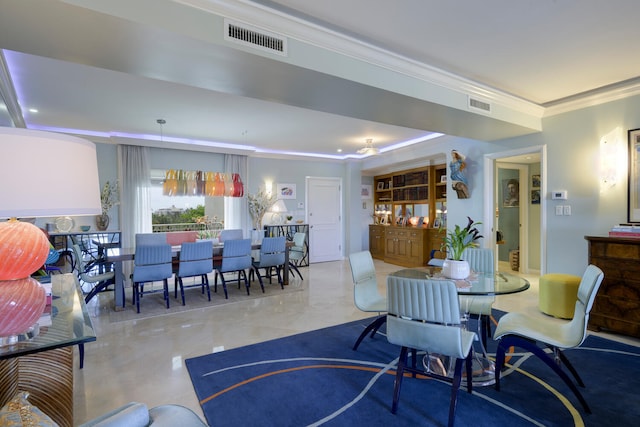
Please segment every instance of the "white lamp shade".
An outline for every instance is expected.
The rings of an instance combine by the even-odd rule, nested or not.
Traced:
[[[4,153],[0,160],[0,218],[21,217],[51,217],[63,215],[96,215],[101,213],[100,191],[96,150],[95,144],[87,140],[62,134],[17,128],[0,127],[0,150]]]
[[[271,206],[270,210],[271,212],[278,213],[287,212],[287,208],[286,205],[283,200],[279,199]]]

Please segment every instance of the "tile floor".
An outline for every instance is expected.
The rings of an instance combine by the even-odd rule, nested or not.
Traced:
[[[156,317],[113,323],[109,319],[109,312],[112,308],[112,296],[108,293],[99,294],[88,306],[97,334],[97,341],[86,344],[84,369],[79,371],[76,351],[74,401],[74,425],[84,422],[130,401],[144,402],[151,407],[162,404],[173,403],[189,407],[204,419],[183,360],[196,356],[277,338],[372,316],[372,313],[362,313],[353,305],[352,282],[348,260],[334,262],[318,263],[301,269],[305,281],[294,278],[290,286],[304,286],[302,291],[176,313]],[[541,315],[537,310],[537,275],[523,275],[531,282],[531,288],[526,292],[498,297],[494,307],[506,311],[519,310]],[[402,267],[375,261],[380,289],[382,293],[387,274]],[[614,337],[639,345],[640,341],[621,337]],[[510,271],[507,264],[499,266],[501,271]],[[211,298],[224,298],[220,292]]]

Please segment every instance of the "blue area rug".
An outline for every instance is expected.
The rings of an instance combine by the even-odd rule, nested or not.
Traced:
[[[417,425],[440,426],[447,425],[450,385],[429,379],[406,378],[403,383],[397,415],[390,413],[396,360],[399,354],[399,347],[389,344],[382,330],[374,339],[367,337],[356,352],[351,347],[370,319],[350,323],[186,360],[193,385],[208,423],[213,426],[307,426],[312,425],[335,426],[412,426]],[[572,392],[550,369],[536,358],[522,353],[510,359],[509,363],[516,368],[503,376],[501,391],[497,393],[493,386],[475,387],[472,395],[462,387],[459,394],[456,418],[456,426],[636,426],[640,421],[640,349],[597,337],[589,337],[580,348],[565,352],[584,380],[586,388],[581,390],[593,413],[586,414]],[[491,342],[487,345],[491,356],[496,343]]]

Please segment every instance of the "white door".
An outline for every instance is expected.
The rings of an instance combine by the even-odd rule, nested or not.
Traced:
[[[328,178],[306,177],[306,187],[307,221],[309,225],[309,248],[310,262],[322,262],[338,260],[342,259],[342,235],[341,178]]]

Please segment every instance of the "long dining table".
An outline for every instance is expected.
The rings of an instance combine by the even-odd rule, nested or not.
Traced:
[[[125,279],[123,269],[123,263],[127,261],[133,261],[135,258],[135,248],[104,248],[104,257],[105,261],[113,264],[115,276],[114,297],[114,310],[119,311],[123,310],[125,306],[124,287]],[[285,285],[289,284],[289,250],[293,246],[293,242],[287,240],[285,248],[285,260],[282,280]],[[213,245],[213,249],[212,258],[217,258],[222,256],[224,245],[223,243],[218,243]],[[179,258],[180,250],[180,245],[172,247],[172,255],[174,259]],[[252,242],[252,250],[261,250],[261,242]]]

